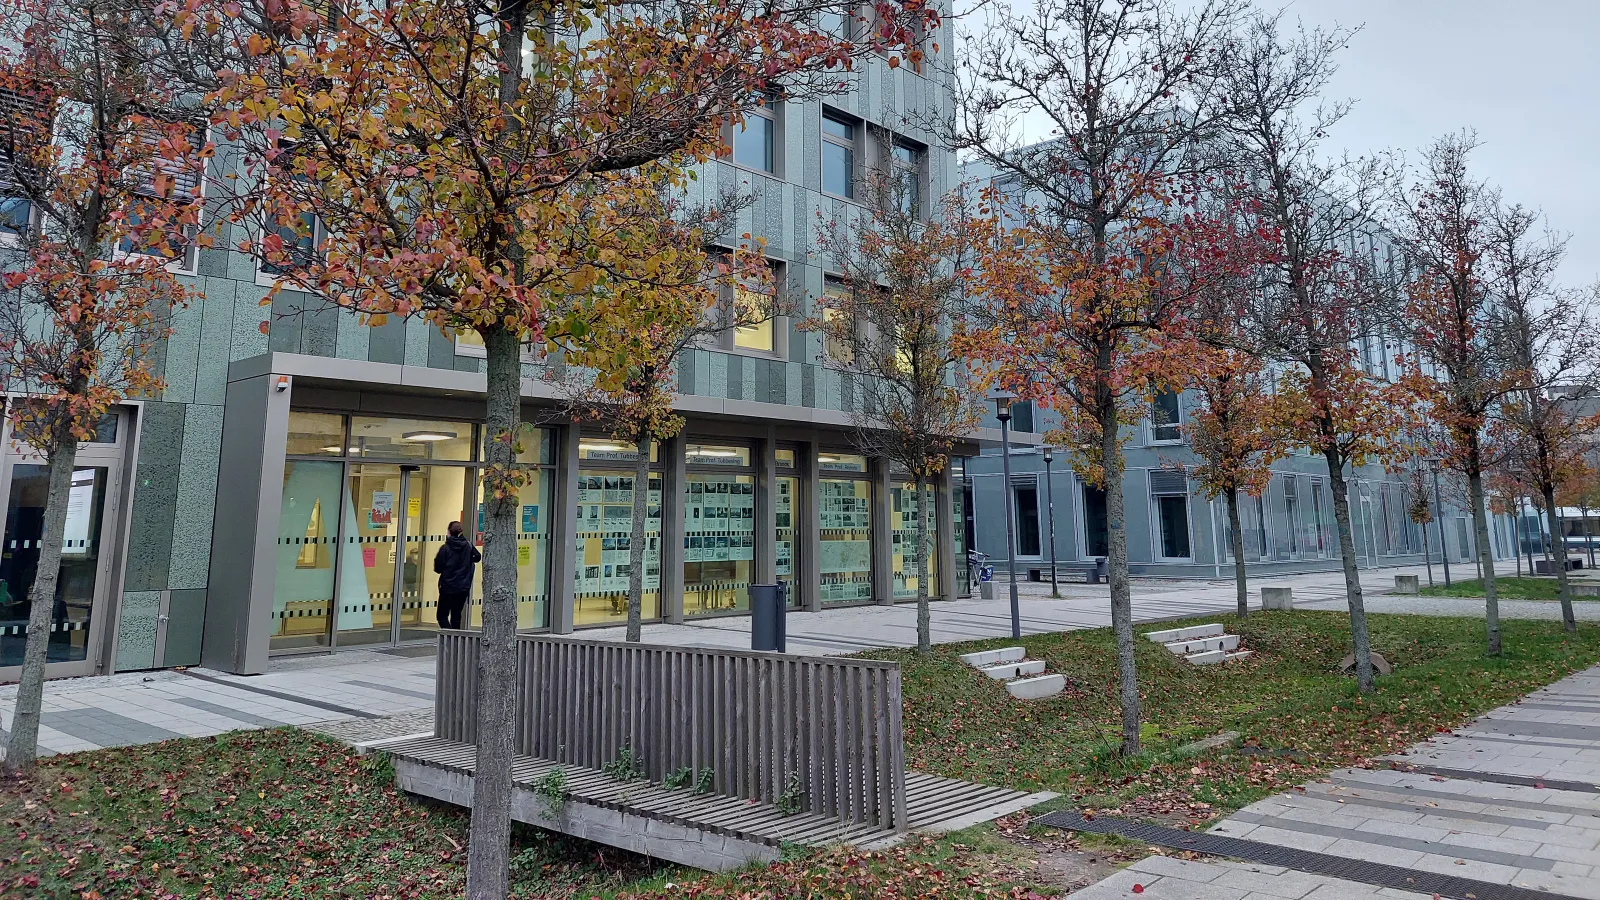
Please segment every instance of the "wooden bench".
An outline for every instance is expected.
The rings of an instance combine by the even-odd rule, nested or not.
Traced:
[[[966,827],[1054,797],[906,772],[903,761],[899,669],[891,662],[634,644],[527,635],[517,638],[518,710],[515,731],[513,819],[690,866],[720,871],[777,858],[783,844],[886,846],[915,828]],[[395,769],[397,786],[407,792],[470,807],[476,754],[473,716],[478,642],[469,632],[440,632],[434,734],[383,744]],[[636,756],[643,775],[622,781],[603,771],[624,748]],[[550,796],[551,773],[559,769],[566,794],[555,803]],[[669,777],[684,786],[666,788]]]

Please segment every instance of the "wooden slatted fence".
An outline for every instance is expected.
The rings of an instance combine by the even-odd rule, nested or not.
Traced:
[[[907,828],[900,672],[895,662],[793,656],[760,652],[630,644],[543,635],[522,635],[517,638],[518,700],[515,753],[583,767],[602,768],[629,747],[642,763],[647,779],[658,783],[687,768],[692,786],[708,768],[712,793],[770,803],[786,798],[802,810],[896,831]],[[478,641],[474,632],[440,632],[437,662],[435,736],[474,744]]]

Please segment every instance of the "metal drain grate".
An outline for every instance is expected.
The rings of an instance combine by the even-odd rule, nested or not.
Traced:
[[[1036,823],[1074,831],[1122,836],[1150,845],[1283,867],[1383,887],[1458,900],[1580,900],[1567,895],[1428,872],[1278,846],[1249,840],[1178,829],[1104,816],[1087,818],[1074,811],[1056,811],[1032,820]]]
[[[1414,764],[1401,761],[1394,761],[1392,768],[1398,771],[1429,775],[1453,779],[1495,783],[1555,790],[1589,793],[1600,793],[1600,785],[1591,783],[1482,772]]]

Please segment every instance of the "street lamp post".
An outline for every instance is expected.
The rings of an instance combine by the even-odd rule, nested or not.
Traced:
[[[1053,455],[1052,448],[1045,446],[1042,452],[1046,470],[1047,511],[1050,547],[1052,598],[1056,600],[1060,598],[1057,568],[1055,523],[1053,501],[1053,473],[1052,469]]]
[[[1011,418],[1011,407],[1016,398],[1014,393],[998,389],[991,392],[989,398],[995,403],[997,419],[1000,423],[1002,447],[1003,485],[1008,566],[1009,596],[1013,639],[1021,639],[1020,614],[1016,569],[1013,502],[1010,478],[1009,422]]]
[[[1451,587],[1451,578],[1448,557],[1448,549],[1444,529],[1444,521],[1439,480],[1439,473],[1441,460],[1437,458],[1432,458],[1428,460],[1430,466],[1435,496],[1435,516],[1438,528],[1444,580],[1446,588]]]

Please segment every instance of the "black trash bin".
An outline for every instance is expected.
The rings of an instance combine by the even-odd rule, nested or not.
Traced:
[[[756,583],[750,586],[752,617],[752,650],[786,652],[786,629],[787,583],[761,585]]]

